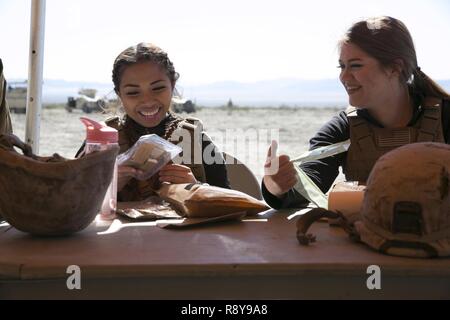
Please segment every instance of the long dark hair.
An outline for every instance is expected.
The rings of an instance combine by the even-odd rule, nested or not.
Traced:
[[[446,91],[419,68],[415,49],[412,37],[404,23],[397,19],[387,16],[382,16],[360,21],[352,25],[339,43],[339,47],[347,43],[351,43],[357,46],[374,58],[384,67],[391,67],[397,64],[400,59],[403,62],[401,75],[401,80],[408,85],[410,94],[421,102],[425,97],[450,98],[450,94]]]
[[[118,55],[114,62],[112,74],[112,80],[114,85],[114,89],[117,94],[119,94],[120,83],[123,72],[127,66],[145,61],[149,61],[157,64],[163,68],[171,82],[172,88],[173,90],[175,88],[175,84],[180,75],[176,72],[173,64],[164,50],[150,43],[139,43],[138,45],[132,46],[126,49]]]

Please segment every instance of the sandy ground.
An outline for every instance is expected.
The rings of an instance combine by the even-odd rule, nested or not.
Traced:
[[[279,152],[287,154],[293,157],[299,155],[308,149],[309,140],[321,126],[341,110],[330,108],[308,108],[286,109],[269,108],[265,109],[256,108],[228,111],[223,109],[205,108],[193,114],[189,115],[201,119],[207,132],[220,149],[233,155],[248,165],[260,180],[263,174],[263,166],[271,140],[275,139],[279,141]],[[82,116],[86,116],[95,120],[103,120],[108,116],[101,114],[86,114],[79,111],[69,113],[63,109],[44,109],[42,115],[39,155],[50,155],[56,152],[65,157],[73,158],[76,152],[83,142],[85,135],[84,125],[78,120]],[[25,130],[25,115],[12,113],[13,127],[15,134],[24,140]]]

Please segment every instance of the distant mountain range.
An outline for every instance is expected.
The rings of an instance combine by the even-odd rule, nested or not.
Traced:
[[[338,79],[309,80],[295,79],[277,79],[247,83],[227,81],[201,85],[191,85],[180,83],[179,90],[185,98],[191,99],[199,105],[210,106],[224,105],[231,99],[233,104],[241,106],[339,106],[347,104],[347,96]],[[66,103],[68,96],[76,96],[80,88],[90,88],[97,89],[99,95],[111,98],[115,96],[112,85],[108,83],[82,82],[46,79],[43,85],[43,103]],[[450,92],[450,79],[437,82]],[[21,80],[9,80],[12,82]]]
[[[224,105],[230,98],[234,104],[241,105],[270,106],[278,106],[282,105],[293,106],[303,106],[310,105],[314,106],[327,105],[338,105],[345,104],[346,98],[346,94],[338,80],[333,79],[315,80],[285,79],[271,80],[248,83],[243,83],[231,81],[221,82],[198,86],[185,86],[183,94],[186,97],[192,97],[196,100],[198,104],[213,105]]]

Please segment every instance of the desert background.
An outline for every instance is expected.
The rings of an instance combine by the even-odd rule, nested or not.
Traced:
[[[195,113],[188,114],[202,120],[205,130],[221,150],[233,155],[246,164],[261,181],[263,174],[263,167],[268,147],[272,139],[278,136],[279,148],[279,153],[284,153],[294,157],[308,150],[309,140],[321,126],[325,123],[334,115],[346,107],[331,107],[236,107],[231,110],[225,107],[199,107]],[[99,113],[84,114],[80,109],[70,113],[65,110],[62,104],[44,106],[42,113],[40,144],[39,154],[44,156],[56,153],[68,158],[73,158],[85,137],[85,128],[79,119],[82,115],[100,121],[111,115]],[[23,140],[25,136],[25,128],[26,118],[25,114],[12,113],[12,118],[14,133]],[[185,112],[180,116],[188,116]]]

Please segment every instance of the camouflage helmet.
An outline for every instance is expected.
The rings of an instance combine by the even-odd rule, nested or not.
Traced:
[[[362,205],[361,220],[354,223],[361,240],[373,248],[387,254],[414,257],[450,256],[450,146],[438,143],[414,143],[396,149],[386,154],[378,160],[369,177]]]
[[[12,135],[0,135],[0,217],[3,216],[9,224],[22,231],[37,235],[55,236],[68,234],[82,230],[92,222],[99,210],[108,187],[111,181],[118,148],[92,153],[78,159],[66,159],[55,154],[51,157],[39,157],[32,154],[31,148]],[[21,148],[23,155],[16,151],[14,147]]]

